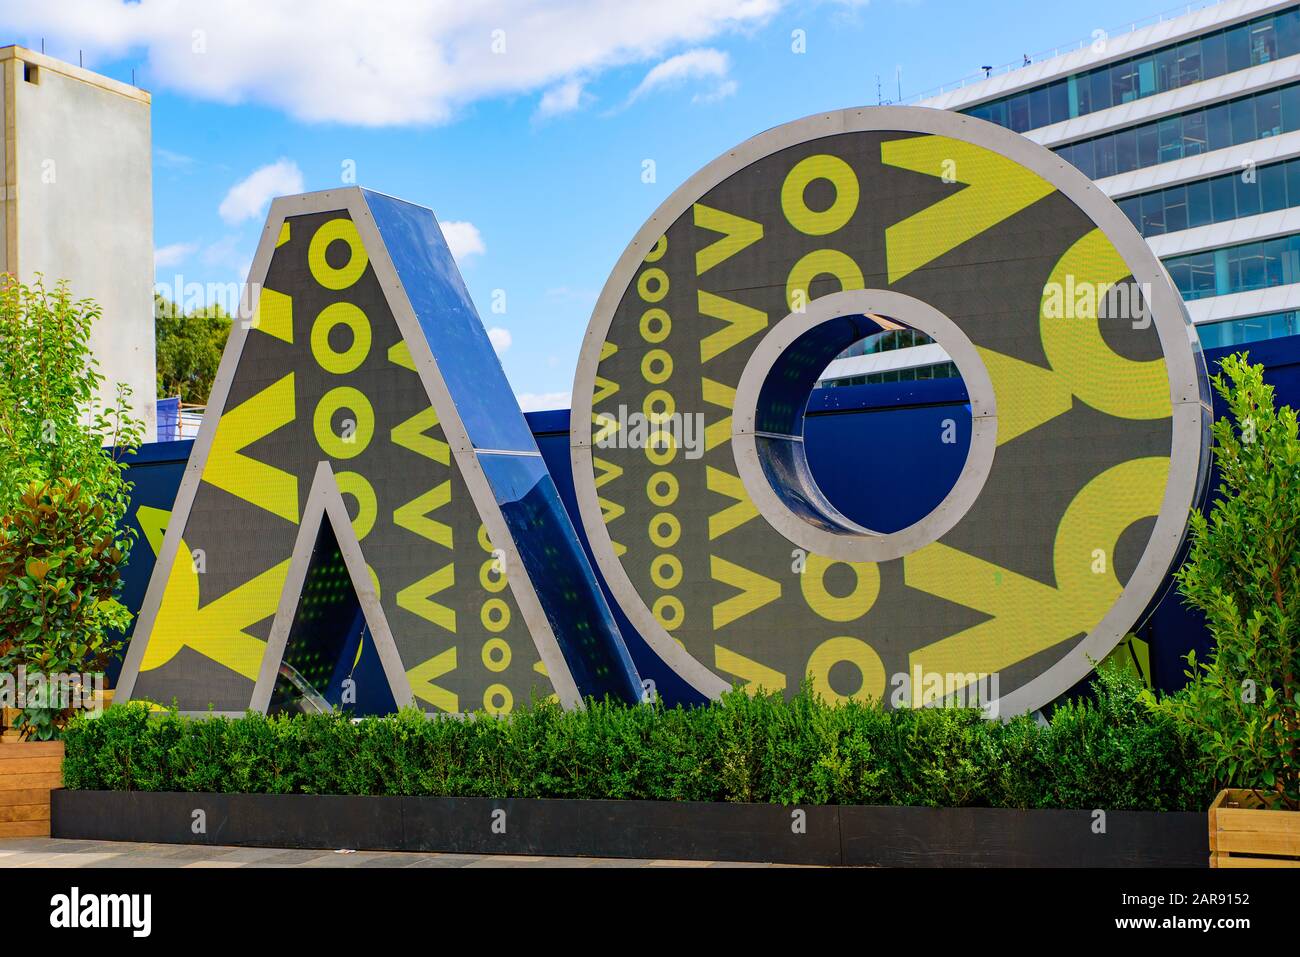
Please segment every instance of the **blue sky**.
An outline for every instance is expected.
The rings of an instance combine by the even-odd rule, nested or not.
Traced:
[[[902,0],[790,2],[779,0],[574,0],[411,3],[328,0],[294,4],[248,0],[138,0],[0,0],[0,43],[21,43],[75,63],[81,49],[87,68],[143,86],[153,94],[155,240],[159,283],[243,281],[270,197],[281,192],[330,188],[355,169],[356,183],[432,207],[445,228],[514,389],[527,409],[566,406],[580,343],[598,292],[633,233],[678,185],[715,156],[760,131],[814,112],[877,103],[877,74],[884,100],[897,99],[899,68],[904,99],[975,72],[983,64],[1005,64],[1170,10],[1158,0],[1062,4],[1031,0]],[[491,312],[494,290],[505,290],[505,314]],[[642,182],[645,160],[655,163],[655,183]],[[794,31],[803,31],[805,53],[794,52]],[[316,12],[307,24],[293,9]]]

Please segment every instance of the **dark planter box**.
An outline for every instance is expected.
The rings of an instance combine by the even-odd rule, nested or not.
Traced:
[[[1209,853],[1204,813],[1108,811],[1103,822],[1092,811],[1025,811],[972,808],[847,807],[631,801],[68,791],[53,792],[52,835],[59,838],[330,849],[339,848],[460,853],[773,862],[791,864],[905,866],[1085,866],[1206,867]]]

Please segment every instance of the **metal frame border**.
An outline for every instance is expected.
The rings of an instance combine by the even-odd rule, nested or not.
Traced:
[[[329,523],[335,535],[353,587],[368,625],[395,703],[399,709],[413,703],[411,686],[397,649],[340,491],[329,461],[319,461],[305,504],[292,556],[250,704],[250,709],[266,714],[294,620],[296,616],[317,538],[324,523]]]
[[[1184,537],[1190,511],[1207,476],[1206,422],[1212,415],[1205,366],[1187,310],[1169,275],[1128,219],[1095,183],[1049,150],[1010,130],[955,112],[917,107],[881,106],[815,114],[763,132],[705,165],[669,196],[638,231],[617,262],[596,303],[582,345],[572,392],[570,454],[579,512],[596,562],[618,604],[650,647],[688,683],[703,694],[715,697],[731,685],[690,654],[659,624],[630,581],[614,551],[597,502],[591,448],[592,386],[613,317],[639,266],[663,233],[714,187],[753,162],[796,144],[849,132],[894,131],[946,136],[996,151],[1044,178],[1085,213],[1112,243],[1138,282],[1149,283],[1155,325],[1169,377],[1172,408],[1170,472],[1156,524],[1139,563],[1120,597],[1089,635],[1053,666],[1000,699],[1005,714],[1031,711],[1049,702],[1083,678],[1140,617],[1170,571]]]
[[[191,510],[248,336],[257,301],[257,292],[264,284],[282,225],[287,218],[327,212],[345,212],[352,218],[401,335],[408,344],[415,369],[438,416],[449,445],[478,512],[494,545],[506,551],[506,569],[511,588],[558,698],[565,708],[583,707],[581,697],[494,494],[484,474],[419,323],[371,213],[362,188],[356,186],[276,198],[271,205],[241,299],[239,322],[233,324],[207,406],[219,410],[217,415],[206,414],[190,454],[117,685],[116,699],[132,699],[146,647],[150,640],[170,572]]]
[[[873,289],[835,292],[811,301],[803,312],[791,313],[769,328],[751,354],[737,386],[732,415],[732,447],[740,479],[763,518],[788,540],[817,554],[849,562],[881,562],[897,559],[935,541],[957,524],[978,498],[990,473],[996,449],[997,413],[992,381],[974,345],[957,325],[937,309],[912,296],[894,291]],[[839,533],[816,528],[790,510],[774,491],[763,470],[756,446],[755,419],[760,390],[773,365],[798,337],[817,326],[841,316],[874,313],[889,317],[927,334],[945,348],[962,373],[971,406],[972,428],[970,448],[956,484],[934,510],[913,525],[888,534],[868,530],[846,519],[859,533]]]

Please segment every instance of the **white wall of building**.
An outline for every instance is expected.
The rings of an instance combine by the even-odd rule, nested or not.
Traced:
[[[21,47],[0,49],[0,71],[4,75],[5,155],[14,168],[6,170],[7,191],[17,191],[5,204],[5,268],[29,283],[38,271],[49,285],[67,278],[73,297],[95,299],[103,316],[92,331],[92,346],[106,380],[101,399],[111,400],[118,381],[131,386],[136,414],[146,421],[147,440],[154,439],[156,386],[153,305],[153,241],[150,96],[145,92]]]

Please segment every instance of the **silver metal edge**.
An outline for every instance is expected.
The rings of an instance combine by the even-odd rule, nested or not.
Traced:
[[[330,523],[370,631],[395,703],[399,709],[412,704],[411,686],[374,586],[330,463],[322,460],[318,464],[301,518],[290,564],[249,707],[254,711],[265,714],[269,706],[280,664],[300,601],[315,542],[323,522]]]
[[[732,417],[732,447],[740,479],[761,514],[784,538],[814,553],[847,562],[882,562],[900,558],[940,538],[956,525],[980,495],[990,472],[996,448],[996,402],[990,377],[976,349],[964,332],[942,312],[914,297],[894,291],[873,289],[835,292],[811,301],[802,313],[791,313],[769,328],[751,354],[737,385]],[[938,506],[918,522],[886,536],[863,528],[861,537],[817,529],[791,511],[775,493],[762,469],[756,447],[754,427],[760,390],[772,366],[797,338],[817,326],[842,315],[881,314],[914,327],[939,342],[957,365],[967,387],[972,413],[972,431],[970,448],[956,483]]]

